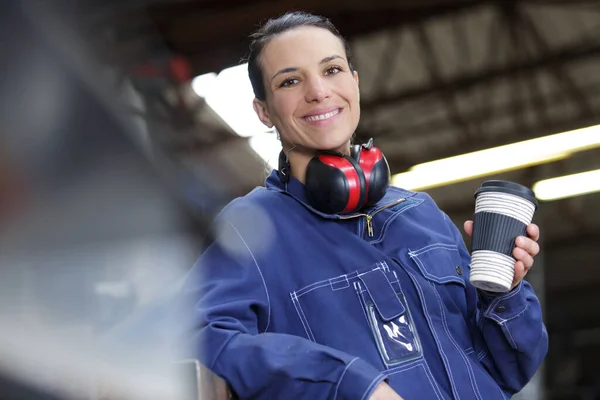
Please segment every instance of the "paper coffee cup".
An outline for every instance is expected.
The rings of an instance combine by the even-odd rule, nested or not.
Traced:
[[[514,182],[491,180],[483,183],[481,187],[475,191],[475,209],[472,239],[472,249],[470,279],[471,284],[480,289],[491,292],[506,292],[510,290],[514,277],[514,266],[516,261],[512,255],[515,244],[515,239],[519,236],[527,236],[526,228],[531,222],[538,203],[532,190]]]

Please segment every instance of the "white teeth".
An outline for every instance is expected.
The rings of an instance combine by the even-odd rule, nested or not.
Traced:
[[[315,121],[324,120],[332,117],[338,114],[339,113],[339,109],[338,109],[331,112],[324,114],[306,117],[306,120],[309,121],[313,122]]]

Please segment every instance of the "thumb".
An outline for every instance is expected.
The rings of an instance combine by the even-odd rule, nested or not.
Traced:
[[[469,220],[468,220],[464,222],[464,229],[465,233],[469,236],[472,236],[473,226],[473,221]]]

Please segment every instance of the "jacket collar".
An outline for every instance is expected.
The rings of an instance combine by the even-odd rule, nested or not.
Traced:
[[[337,214],[327,214],[319,211],[311,205],[305,186],[299,181],[293,177],[286,183],[281,181],[276,170],[273,170],[267,178],[265,184],[267,189],[280,192],[290,196],[314,213],[327,218],[340,220],[341,216]],[[397,190],[388,190],[386,194],[377,204],[371,207],[352,214],[345,214],[344,217],[356,216],[370,213],[391,203],[396,202],[400,199],[410,197],[416,193],[399,189]]]
[[[323,213],[314,208],[311,204],[305,186],[298,180],[292,176],[288,182],[282,182],[276,170],[273,170],[267,178],[265,182],[266,189],[277,191],[290,196],[299,202],[311,211],[317,214],[327,218],[335,219],[339,218],[339,215]]]

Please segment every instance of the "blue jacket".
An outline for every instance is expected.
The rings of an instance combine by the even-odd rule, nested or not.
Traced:
[[[378,204],[360,214],[344,216],[322,214],[308,205],[304,187],[297,179],[283,185],[274,171],[267,179],[266,186],[230,203],[216,219],[217,239],[203,254],[187,280],[185,290],[196,302],[194,339],[196,356],[212,371],[226,380],[241,399],[367,399],[378,383],[385,380],[405,399],[505,399],[521,389],[531,378],[547,353],[548,339],[539,303],[530,285],[524,281],[508,294],[486,296],[469,284],[470,256],[457,228],[427,194],[411,192],[392,187]]]

